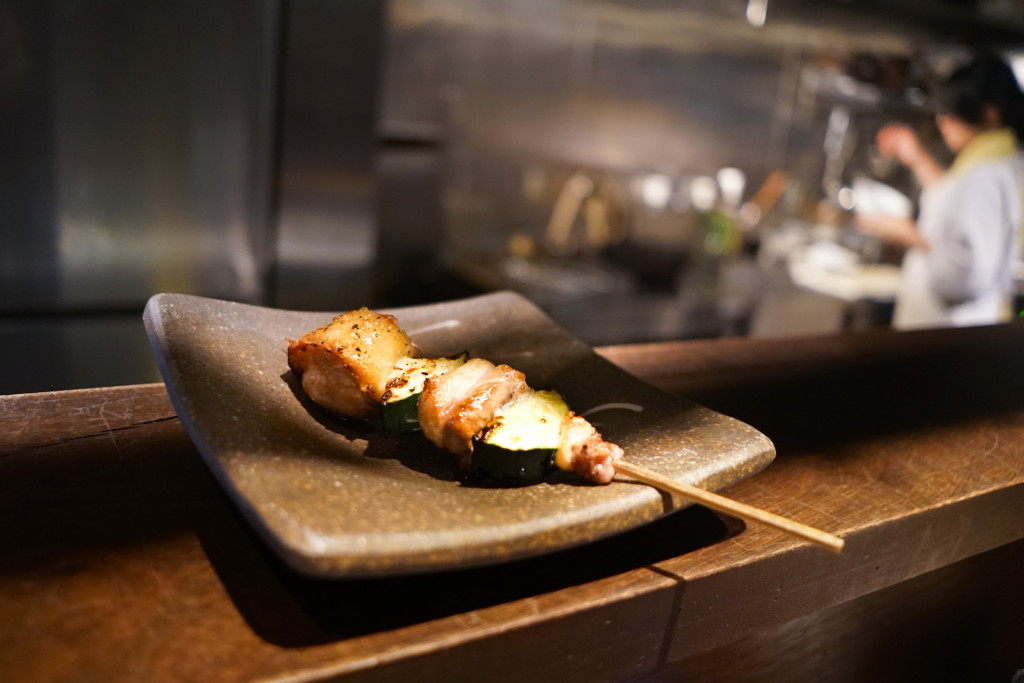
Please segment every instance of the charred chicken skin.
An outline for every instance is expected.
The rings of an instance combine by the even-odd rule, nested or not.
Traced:
[[[393,316],[375,313],[364,307],[338,316],[329,324],[305,334],[297,340],[291,342],[288,349],[288,364],[292,371],[301,378],[302,388],[314,402],[341,415],[356,419],[365,419],[377,412],[399,359],[420,355]]]

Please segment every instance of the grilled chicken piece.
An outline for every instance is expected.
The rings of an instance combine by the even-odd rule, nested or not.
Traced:
[[[447,449],[446,427],[450,413],[494,367],[490,362],[478,358],[471,358],[459,368],[425,382],[417,407],[420,427],[424,435],[437,446]]]
[[[524,374],[504,364],[496,366],[485,360],[474,357],[461,366],[442,375],[428,379],[425,383],[418,407],[420,426],[425,436],[432,442],[457,456],[460,469],[470,470],[473,437],[493,419],[496,411],[521,392],[529,390]]]
[[[566,424],[563,431],[564,436],[555,455],[555,465],[561,469],[574,472],[588,481],[601,484],[610,483],[615,475],[615,462],[623,456],[623,450],[618,445],[605,441],[593,426],[584,418],[569,411],[566,417]]]
[[[363,419],[371,416],[380,409],[381,400],[396,364],[402,357],[419,355],[417,350],[393,316],[373,312],[365,307],[337,316],[330,324],[307,333],[297,340],[291,342],[288,349],[288,365],[301,379],[303,390],[317,404],[350,418]]]

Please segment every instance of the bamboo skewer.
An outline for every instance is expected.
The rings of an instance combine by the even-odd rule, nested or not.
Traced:
[[[845,543],[843,539],[823,531],[761,509],[731,499],[695,486],[677,481],[638,465],[624,460],[618,460],[615,464],[616,472],[663,490],[676,493],[713,510],[746,520],[758,522],[798,537],[837,553],[841,551]]]

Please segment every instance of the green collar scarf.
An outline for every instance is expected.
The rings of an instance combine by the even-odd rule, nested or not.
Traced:
[[[1010,128],[1000,128],[983,132],[972,139],[956,157],[950,169],[951,172],[962,172],[978,164],[986,161],[1008,157],[1018,152],[1016,137]]]

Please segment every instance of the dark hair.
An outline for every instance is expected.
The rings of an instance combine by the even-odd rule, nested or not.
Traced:
[[[1012,69],[1005,61],[996,55],[988,54],[979,57],[970,63],[955,70],[948,79],[940,94],[938,103],[940,111],[951,114],[972,125],[984,124],[986,104],[993,106],[999,114],[1002,124],[1012,129],[1020,141],[1024,142],[1024,95]]]

